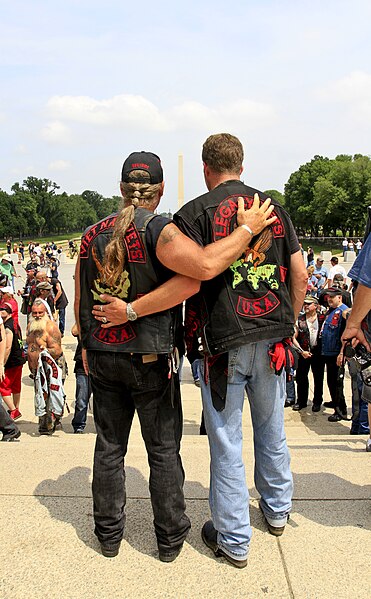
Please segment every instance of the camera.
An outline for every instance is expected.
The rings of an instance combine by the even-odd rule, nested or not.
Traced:
[[[345,346],[344,350],[344,354],[346,358],[354,360],[357,366],[364,384],[367,386],[371,386],[371,353],[362,344],[358,344],[355,348],[350,343]]]

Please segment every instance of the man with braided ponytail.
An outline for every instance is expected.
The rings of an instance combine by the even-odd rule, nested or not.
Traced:
[[[179,555],[191,524],[186,514],[183,490],[184,474],[179,453],[182,428],[182,416],[179,381],[176,371],[178,357],[182,354],[181,303],[199,290],[201,280],[209,279],[221,272],[239,256],[253,236],[276,220],[271,216],[270,199],[260,204],[257,195],[249,209],[245,211],[243,198],[236,198],[238,225],[232,235],[202,248],[187,237],[169,220],[154,214],[164,190],[163,173],[159,157],[149,152],[135,152],[124,161],[120,188],[123,198],[123,209],[89,228],[83,235],[76,271],[75,313],[83,346],[83,357],[91,380],[97,436],[94,459],[93,486],[95,532],[100,542],[103,555],[111,557],[117,556],[124,531],[126,498],[124,462],[133,415],[137,410],[150,468],[150,492],[160,561],[171,562]]]

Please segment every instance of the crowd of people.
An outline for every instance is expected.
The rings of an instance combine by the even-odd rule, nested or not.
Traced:
[[[331,267],[329,271],[324,265],[324,259],[319,255],[314,265],[307,267],[308,277],[307,294],[304,300],[302,310],[298,317],[293,340],[294,347],[299,354],[295,371],[288,373],[288,389],[285,406],[297,411],[307,408],[309,399],[309,372],[312,372],[314,388],[312,406],[312,412],[320,412],[322,406],[334,409],[334,413],[327,418],[331,422],[349,419],[345,395],[342,389],[344,362],[342,335],[345,329],[347,318],[351,312],[353,295],[357,288],[357,281],[352,279],[340,263],[337,256],[332,256],[330,261]],[[354,363],[348,360],[346,364],[352,381],[352,398],[351,396],[352,420],[350,434],[370,434],[367,403],[362,399],[362,385],[359,372],[354,368]],[[331,400],[323,403],[323,393],[325,373]],[[295,377],[296,389],[293,381]]]
[[[211,517],[200,530],[204,543],[217,558],[222,557],[237,569],[246,567],[252,533],[249,510],[249,496],[242,453],[242,413],[247,393],[254,435],[255,483],[268,532],[276,537],[283,535],[292,507],[293,482],[284,427],[284,407],[291,405],[296,412],[308,406],[310,369],[313,373],[314,389],[312,412],[319,412],[323,403],[324,374],[326,370],[332,411],[331,422],[349,418],[340,375],[345,371],[345,355],[355,338],[370,352],[369,342],[360,326],[370,309],[371,235],[348,275],[334,255],[328,272],[320,255],[316,260],[311,247],[305,257],[288,214],[278,202],[242,182],[243,146],[232,134],[211,135],[203,144],[202,163],[207,192],[182,207],[172,221],[155,213],[164,191],[164,175],[159,157],[150,152],[133,152],[124,162],[121,174],[122,210],[89,227],[82,237],[75,273],[75,325],[72,331],[78,341],[75,357],[76,392],[75,413],[72,423],[75,434],[84,431],[88,399],[92,391],[96,436],[92,485],[95,529],[104,557],[118,556],[126,519],[125,459],[134,412],[138,414],[150,470],[149,485],[160,561],[173,562],[179,555],[191,526],[184,499],[184,473],[180,453],[182,415],[179,370],[186,351],[202,394],[203,424],[209,443],[211,460],[209,501]],[[27,313],[26,350],[30,373],[35,383],[35,404],[40,434],[50,434],[59,427],[65,401],[63,387],[65,373],[62,342],[65,326],[64,311],[68,302],[58,275],[58,261],[43,271],[36,243],[26,267],[27,278],[22,294],[22,312]],[[3,441],[19,438],[18,428],[9,433],[9,423],[20,417],[19,373],[26,358],[10,300],[14,289],[8,285],[8,297],[2,290],[0,360],[14,346],[11,377],[0,371],[8,410],[4,416]],[[353,400],[352,434],[364,434],[364,415],[371,404],[366,367],[351,369]]]
[[[3,434],[2,441],[14,441],[22,435],[16,422],[22,417],[20,407],[23,366],[27,361],[30,378],[34,380],[34,391],[35,413],[39,418],[38,430],[41,435],[50,435],[61,426],[61,419],[65,406],[65,397],[63,386],[68,370],[62,346],[66,323],[66,311],[68,304],[68,299],[59,276],[59,257],[60,253],[54,243],[43,246],[33,242],[28,245],[29,259],[22,261],[22,255],[19,261],[25,272],[25,280],[17,272],[10,254],[4,254],[1,263],[9,264],[11,268],[1,269],[0,282],[0,312],[1,330],[0,353],[0,392],[3,403],[0,403],[0,430]],[[77,376],[75,417],[72,423],[75,432],[81,433],[86,426],[87,410],[90,395],[88,386],[84,386],[85,394],[81,390],[81,376]],[[24,282],[23,288],[16,293],[12,281],[13,277],[21,277]],[[19,322],[19,311],[25,315],[27,323],[24,338]],[[81,361],[76,350],[75,363],[81,365]],[[21,246],[13,244],[13,253]],[[17,297],[21,303],[19,308]]]

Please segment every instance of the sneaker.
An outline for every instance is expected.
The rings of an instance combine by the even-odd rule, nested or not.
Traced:
[[[85,432],[81,429],[76,429],[75,431],[74,429],[74,434],[82,434]]]
[[[105,557],[112,558],[117,556],[119,552],[121,541],[117,543],[111,544],[101,543],[101,551],[103,556]]]
[[[200,387],[201,386],[200,381],[200,380],[201,379],[197,378],[195,379],[194,380],[194,384],[198,387]]]
[[[3,436],[1,440],[1,442],[12,442],[18,439],[21,435],[21,431],[18,429],[17,428],[14,432]]]
[[[370,452],[371,454],[371,438],[369,439],[367,439],[366,446],[366,452]]]
[[[223,548],[218,545],[217,540],[217,532],[213,525],[213,522],[210,520],[203,525],[201,533],[202,539],[205,544],[213,551],[216,557],[223,557],[230,563],[236,567],[240,569],[247,567],[247,558],[239,559],[232,557],[223,550]]]
[[[295,402],[292,400],[287,400],[286,398],[284,405],[285,409],[287,407],[291,407],[293,406]]]
[[[16,409],[9,411],[8,412],[10,416],[13,420],[16,420],[22,417],[22,415],[20,411],[16,408]]]
[[[160,549],[159,550],[159,557],[160,561],[168,563],[173,562],[179,555],[183,547],[183,542],[179,547],[172,550],[167,551]]]

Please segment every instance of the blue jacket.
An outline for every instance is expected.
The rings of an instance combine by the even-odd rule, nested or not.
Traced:
[[[321,333],[322,343],[322,355],[327,356],[336,356],[340,353],[341,345],[341,336],[345,326],[345,321],[342,316],[343,311],[349,308],[343,303],[340,306],[329,311],[324,322]]]

